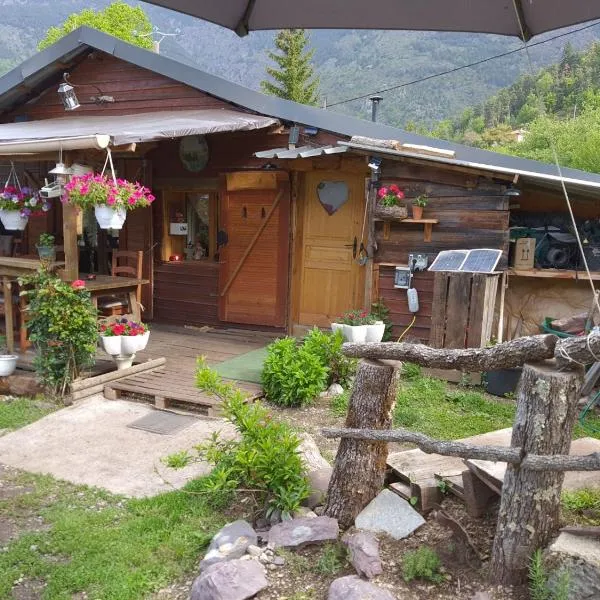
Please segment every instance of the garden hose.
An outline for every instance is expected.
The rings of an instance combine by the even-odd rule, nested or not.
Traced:
[[[407,326],[398,339],[397,342],[401,342],[401,341],[407,332],[411,329],[414,324],[416,320],[416,314],[415,314],[410,324]]]

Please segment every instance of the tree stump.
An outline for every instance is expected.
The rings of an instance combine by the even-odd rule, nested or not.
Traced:
[[[523,583],[527,578],[530,558],[535,550],[546,545],[559,526],[560,501],[564,472],[529,470],[513,464],[508,464],[503,484],[501,502],[491,561],[491,577],[496,583],[509,584]],[[582,379],[581,370],[557,372],[554,360],[524,366],[517,393],[517,410],[511,444],[521,448],[524,457],[528,454],[547,455],[560,454],[567,455],[570,449],[572,430],[576,419],[578,394]]]
[[[387,457],[387,443],[382,441],[368,441],[343,438],[340,442],[328,491],[328,498],[325,510],[326,515],[337,519],[341,526],[345,528],[351,526],[359,513],[379,492],[383,488]],[[397,373],[394,367],[377,361],[363,360],[359,364],[346,420],[346,428],[390,429],[392,422],[392,413],[396,398]]]

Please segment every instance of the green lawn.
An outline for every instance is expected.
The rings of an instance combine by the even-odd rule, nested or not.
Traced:
[[[0,516],[20,525],[33,516],[42,516],[49,530],[25,533],[8,545],[7,551],[0,553],[0,600],[12,598],[11,587],[20,578],[42,580],[46,585],[43,595],[44,600],[68,600],[75,594],[86,591],[87,597],[97,600],[131,600],[140,599],[174,581],[183,574],[193,570],[201,553],[217,530],[226,520],[223,514],[209,507],[201,494],[194,494],[200,484],[192,482],[185,490],[166,493],[149,499],[127,500],[102,491],[57,481],[51,477],[20,473],[7,483],[26,486],[28,493],[0,500]]]
[[[0,430],[12,430],[17,429],[37,420],[59,407],[30,398],[18,398],[6,397],[0,399]]]

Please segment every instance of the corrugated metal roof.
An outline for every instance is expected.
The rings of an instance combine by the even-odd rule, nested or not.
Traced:
[[[292,159],[318,157],[319,156],[345,153],[348,149],[344,146],[331,146],[317,147],[304,146],[292,149],[286,148],[279,148],[258,152],[254,154],[257,158],[274,159]]]
[[[165,76],[255,113],[279,119],[286,122],[309,126],[349,137],[362,136],[379,139],[394,139],[406,144],[433,146],[454,152],[456,161],[477,164],[485,170],[514,173],[523,172],[534,173],[538,179],[553,183],[559,175],[555,165],[492,152],[447,141],[435,139],[379,123],[372,122],[266,95],[230,82],[194,67],[126,43],[111,36],[86,27],[81,27],[52,46],[25,61],[18,67],[0,78],[0,114],[38,94],[60,75],[67,64],[94,50],[105,52],[130,63]],[[600,175],[572,169],[563,168],[562,176],[596,188],[600,183]],[[429,157],[434,161],[442,161],[435,157]]]

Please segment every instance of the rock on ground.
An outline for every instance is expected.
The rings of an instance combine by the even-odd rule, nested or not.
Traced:
[[[352,533],[348,533],[343,536],[342,542],[348,547],[349,559],[359,576],[369,579],[382,573],[383,569],[379,553],[379,541],[370,533],[362,531]]]
[[[554,584],[562,571],[568,570],[570,574],[569,600],[594,600],[600,597],[600,540],[589,537],[582,537],[562,532],[547,550],[545,556],[545,560],[551,572],[550,585]]]
[[[335,579],[330,586],[327,598],[327,600],[396,600],[396,598],[389,592],[361,579],[355,575]]]
[[[243,520],[239,520],[229,524],[224,527],[214,536],[204,557],[200,564],[201,571],[213,564],[223,561],[233,560],[242,557],[250,545],[256,546],[257,542],[257,534],[250,524]]]
[[[329,462],[322,456],[314,439],[311,435],[305,432],[303,432],[298,434],[300,441],[298,448],[298,452],[306,468],[308,473],[324,468],[329,468],[330,466]]]
[[[357,529],[386,533],[395,539],[403,539],[415,531],[426,522],[417,511],[412,508],[408,502],[389,490],[383,489],[363,510],[356,518],[355,523]]]
[[[191,591],[190,600],[245,600],[252,597],[269,585],[265,576],[264,569],[261,564],[254,560],[245,560],[235,559],[230,561],[220,562],[210,566],[195,580]]]
[[[310,544],[336,540],[339,534],[338,520],[325,516],[310,518],[302,518],[294,519],[280,523],[270,529],[268,539],[268,546],[271,548],[288,548],[299,547]]]
[[[326,499],[328,489],[333,470],[331,467],[328,466],[314,471],[309,472],[307,476],[308,477],[311,493],[307,499],[303,501],[303,505],[313,509],[318,506],[324,504]]]

